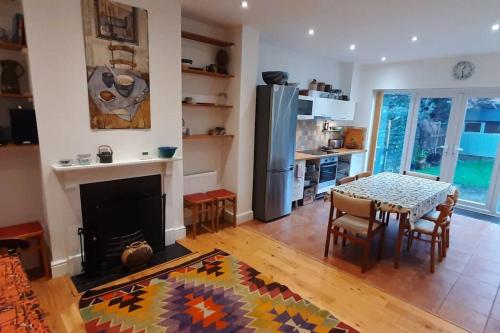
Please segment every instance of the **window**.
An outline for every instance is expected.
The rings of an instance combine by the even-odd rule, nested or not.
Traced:
[[[485,125],[484,133],[491,133],[500,134],[500,121],[494,121],[492,122],[486,122]]]
[[[465,124],[465,128],[464,131],[467,132],[481,132],[482,123],[478,122],[468,122]]]

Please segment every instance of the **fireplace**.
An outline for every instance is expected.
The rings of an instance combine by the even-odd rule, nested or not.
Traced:
[[[86,275],[91,276],[96,275],[121,265],[121,255],[126,246],[135,241],[146,240],[155,252],[161,251],[165,246],[165,196],[162,190],[161,175],[148,176],[85,184],[80,184],[80,195],[82,211],[83,226],[79,231],[82,243],[82,264]]]

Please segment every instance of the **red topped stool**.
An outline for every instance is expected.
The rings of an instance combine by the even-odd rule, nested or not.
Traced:
[[[50,273],[49,264],[43,233],[43,228],[39,222],[32,222],[16,225],[0,228],[0,239],[20,239],[27,240],[35,238],[38,240],[38,249],[40,254],[41,262],[44,273],[45,278],[49,279],[51,275]]]
[[[193,193],[195,194],[184,195],[184,206],[191,209],[192,213],[193,224],[193,239],[197,238],[196,237],[197,231],[197,224],[199,223],[201,227],[212,233],[216,230],[214,224],[214,217],[213,206],[215,199],[203,193]],[[203,220],[208,221],[208,215],[210,215],[210,228],[203,224]]]
[[[220,190],[210,191],[205,194],[215,199],[216,219],[216,231],[220,230],[219,229],[219,221],[221,216],[224,217],[224,212],[227,207],[227,203],[230,203],[230,208],[232,205],[233,213],[233,218],[232,222],[234,227],[236,227],[237,207],[237,195],[234,193],[225,189],[218,189]]]

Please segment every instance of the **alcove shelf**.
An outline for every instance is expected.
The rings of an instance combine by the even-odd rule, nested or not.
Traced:
[[[34,97],[30,94],[20,94],[4,93],[0,93],[0,98],[4,98],[21,99],[28,99],[28,100],[33,98]]]
[[[0,49],[3,49],[15,51],[23,51],[27,49],[27,47],[26,45],[13,43],[7,42],[0,42]]]
[[[183,140],[186,141],[202,140],[219,139],[225,139],[234,138],[234,135],[230,134],[219,135],[199,134],[201,135],[195,135],[183,136]]]
[[[193,108],[203,108],[222,109],[231,109],[234,107],[230,105],[229,105],[203,104],[196,104],[182,103],[183,108],[184,107]]]
[[[232,46],[235,44],[234,43],[221,40],[189,32],[185,31],[181,31],[181,37],[187,39],[195,41],[213,45],[221,47],[227,47]]]
[[[214,72],[210,72],[203,70],[199,70],[187,68],[183,68],[182,71],[183,73],[190,74],[205,76],[224,79],[229,79],[234,77],[234,75],[228,74],[223,74]]]

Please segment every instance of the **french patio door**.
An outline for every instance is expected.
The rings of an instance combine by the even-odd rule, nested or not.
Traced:
[[[409,113],[404,146],[402,156],[401,171],[406,170],[439,176],[441,180],[453,183],[460,191],[461,195],[460,206],[493,214],[500,212],[500,94],[467,94],[456,92],[436,95],[430,94],[419,94],[413,95],[412,108]]]

